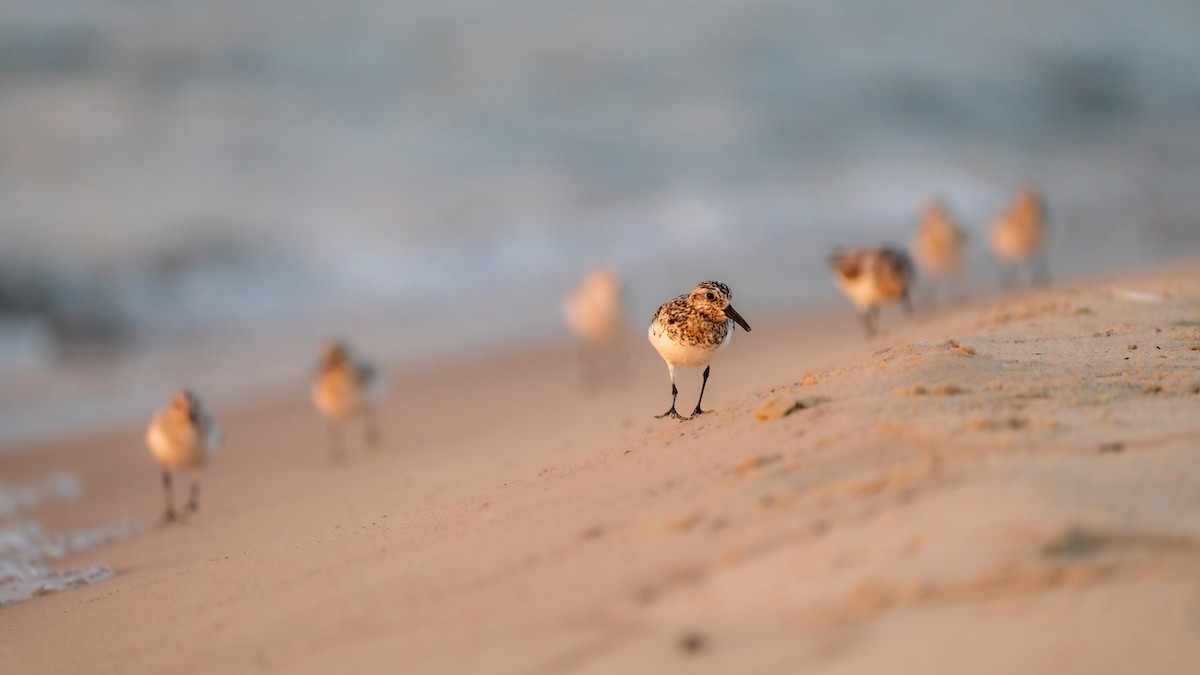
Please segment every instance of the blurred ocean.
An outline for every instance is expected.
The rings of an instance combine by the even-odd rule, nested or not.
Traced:
[[[833,300],[823,261],[832,243],[904,242],[925,195],[942,194],[977,237],[1023,181],[1034,180],[1046,188],[1055,231],[1050,260],[1060,276],[1157,261],[1200,251],[1200,5],[1182,0],[798,1],[639,0],[402,2],[265,0],[45,0],[0,3],[0,443],[147,409],[185,380],[204,390],[300,379],[319,339],[342,334],[395,361],[417,362],[563,332],[560,297],[590,266],[611,262],[630,283],[638,317],[705,277],[729,281],[744,315]],[[977,251],[977,281],[993,280],[984,252]]]

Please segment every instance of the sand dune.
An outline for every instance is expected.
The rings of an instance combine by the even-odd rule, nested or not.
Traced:
[[[224,412],[229,443],[206,477],[206,509],[183,526],[157,529],[67,562],[110,564],[118,574],[101,584],[42,597],[0,611],[0,672],[82,672],[675,672],[1199,672],[1200,501],[1200,269],[1195,264],[1144,275],[1020,295],[942,316],[884,323],[890,334],[863,342],[850,312],[770,319],[738,306],[754,327],[715,362],[705,401],[716,411],[688,424],[651,418],[669,401],[665,369],[647,345],[635,353],[632,381],[590,394],[580,392],[569,348],[552,346],[395,378],[396,394],[385,413],[387,445],[376,453],[354,447],[344,468],[326,462],[323,429],[301,393],[251,409]],[[79,472],[88,493],[80,503],[47,505],[37,516],[50,527],[72,528],[130,516],[150,521],[160,509],[156,469],[133,430],[43,443],[0,457],[0,472],[14,480],[33,480],[59,467]],[[681,406],[696,396],[699,375],[681,381]]]

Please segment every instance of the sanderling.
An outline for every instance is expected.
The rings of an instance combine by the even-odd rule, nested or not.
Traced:
[[[688,294],[680,295],[659,307],[649,327],[648,336],[651,343],[666,362],[671,378],[672,401],[671,408],[657,418],[668,417],[682,419],[675,407],[678,390],[675,383],[675,366],[697,367],[705,366],[700,396],[691,417],[703,414],[701,403],[711,367],[710,363],[717,352],[727,346],[731,339],[735,322],[749,333],[750,327],[731,305],[732,292],[727,285],[714,281],[704,281]]]
[[[624,290],[616,274],[608,268],[600,268],[589,275],[563,301],[564,318],[578,340],[584,380],[588,384],[600,381],[608,374],[623,371],[625,367],[625,357],[623,341],[624,321]]]
[[[1001,282],[1003,286],[1010,286],[1019,266],[1029,260],[1031,280],[1035,283],[1049,283],[1050,276],[1044,250],[1046,229],[1046,211],[1043,199],[1034,187],[1025,187],[1019,191],[1014,201],[1007,211],[995,221],[990,232],[990,242],[993,253],[1001,266]]]
[[[168,406],[157,413],[150,423],[146,435],[146,443],[153,454],[163,467],[163,482],[165,501],[164,521],[169,522],[177,520],[172,491],[171,471],[194,470],[203,467],[216,451],[221,439],[220,427],[207,411],[198,396],[188,389],[183,389],[173,396]],[[199,483],[193,476],[187,508],[190,513],[198,510]]]
[[[854,250],[836,250],[829,258],[837,284],[856,306],[860,313],[868,336],[872,336],[876,333],[878,312],[883,305],[895,302],[901,303],[907,314],[913,312],[909,296],[914,276],[911,263],[905,253],[893,247],[882,247]]]
[[[340,341],[331,341],[323,347],[317,375],[312,385],[311,394],[314,405],[327,420],[329,427],[331,457],[336,461],[345,458],[341,440],[341,426],[359,416],[363,417],[366,443],[370,448],[377,448],[381,441],[381,434],[377,409],[387,395],[388,389],[386,378],[378,368],[353,354],[347,345]]]
[[[923,276],[940,285],[961,279],[964,263],[967,236],[949,213],[944,203],[936,198],[930,198],[926,203],[924,209],[910,245],[910,250],[917,265]]]

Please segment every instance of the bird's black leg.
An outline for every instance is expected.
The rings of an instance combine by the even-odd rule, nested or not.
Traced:
[[[631,374],[628,351],[623,341],[619,341],[610,348],[610,371],[612,378],[616,381],[622,381],[627,380]]]
[[[382,434],[377,413],[373,408],[369,408],[364,412],[365,434],[365,440],[369,449],[374,450],[379,449],[382,438]]]
[[[711,366],[706,366],[705,370],[703,371],[702,386],[700,394],[695,408],[691,416],[692,418],[698,416],[706,412],[701,409],[701,403],[708,378],[709,378]]]
[[[672,403],[670,409],[666,412],[655,417],[660,419],[665,417],[669,417],[677,419],[683,419],[676,410],[675,406],[678,393],[677,387],[674,382],[672,382]]]
[[[910,294],[907,290],[901,298],[901,304],[904,311],[907,316],[913,316],[914,310]]]
[[[588,390],[593,390],[596,386],[596,378],[594,370],[591,350],[585,345],[580,345],[578,352],[578,360],[580,367],[580,380],[583,387]]]
[[[1011,290],[1019,284],[1019,275],[1008,265],[1004,263],[999,264],[998,273],[1001,290],[1006,292]]]
[[[945,302],[944,295],[944,284],[939,280],[931,280],[925,285],[921,295],[923,302],[928,311],[937,311],[940,305]]]
[[[339,464],[345,461],[346,455],[343,445],[340,424],[335,421],[331,421],[328,425],[330,448],[330,456],[332,461]]]
[[[865,331],[868,338],[875,336],[877,319],[878,307],[872,305],[865,310],[861,316]]]
[[[1032,264],[1031,280],[1033,285],[1038,286],[1049,286],[1051,283],[1051,277],[1048,262],[1045,254],[1039,254],[1033,259]]]
[[[189,500],[187,504],[187,508],[189,512],[194,513],[198,511],[199,506],[198,501],[199,491],[199,485],[198,480],[194,479],[191,482],[190,487]]]
[[[178,521],[178,517],[173,506],[172,483],[172,479],[169,470],[163,469],[163,482],[165,505],[165,509],[162,522],[167,523]]]
[[[956,306],[965,304],[969,298],[968,281],[965,275],[957,275],[951,279],[944,282],[946,304]]]

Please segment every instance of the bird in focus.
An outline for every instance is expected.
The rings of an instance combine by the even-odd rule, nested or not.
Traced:
[[[670,409],[657,418],[690,419],[704,413],[701,404],[711,368],[710,364],[717,352],[729,345],[736,324],[750,333],[750,326],[731,305],[732,292],[726,284],[715,281],[703,281],[687,294],[681,295],[665,303],[658,308],[649,327],[648,336],[650,342],[667,364],[671,380],[672,402]],[[702,385],[696,406],[689,418],[683,418],[676,410],[677,389],[675,376],[677,366],[696,368],[704,366]]]

